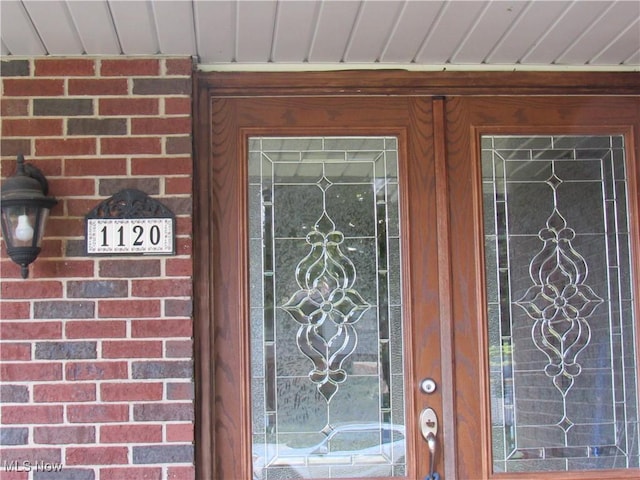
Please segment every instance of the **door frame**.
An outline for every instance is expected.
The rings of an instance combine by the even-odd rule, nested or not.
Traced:
[[[209,214],[214,197],[211,192],[211,179],[209,162],[212,142],[216,142],[217,128],[212,122],[211,98],[241,97],[350,96],[387,95],[433,97],[434,126],[438,223],[439,267],[441,323],[441,354],[453,364],[455,350],[453,325],[454,299],[451,293],[451,263],[449,185],[447,167],[445,135],[445,96],[528,95],[594,95],[598,96],[621,95],[639,96],[638,73],[528,72],[409,72],[392,70],[371,71],[246,73],[242,72],[196,72],[194,79],[194,214],[193,218],[194,298],[195,424],[196,478],[205,480],[217,478],[219,459],[217,445],[225,437],[220,425],[215,381],[218,332],[213,314],[214,289],[219,281],[211,270],[215,225]],[[446,441],[444,446],[446,470],[449,478],[458,478],[455,455],[460,447],[456,439],[454,394],[452,389],[443,389],[443,408],[450,409],[442,414],[449,419],[444,425]],[[480,469],[487,473],[487,453],[489,449],[486,438],[480,438]],[[454,382],[454,373],[444,368],[442,382]],[[243,208],[247,200],[236,197],[238,208]],[[640,184],[640,172],[635,171],[636,184]],[[640,202],[640,198],[636,193],[634,209]]]

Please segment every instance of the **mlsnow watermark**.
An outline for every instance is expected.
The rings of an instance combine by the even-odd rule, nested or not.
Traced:
[[[31,461],[27,460],[21,461],[16,460],[14,461],[10,461],[4,460],[2,466],[3,470],[7,472],[58,472],[62,471],[63,467],[62,463],[39,461]]]

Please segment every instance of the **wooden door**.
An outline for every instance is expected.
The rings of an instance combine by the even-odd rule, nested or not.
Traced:
[[[331,446],[307,438],[331,437],[336,423],[311,421],[303,433],[277,421],[289,414],[296,424],[301,405],[346,405],[345,411],[357,411],[359,395],[348,387],[365,376],[385,378],[389,366],[360,355],[354,345],[366,344],[369,330],[336,336],[337,325],[328,336],[311,340],[310,318],[324,322],[334,314],[359,330],[375,310],[400,320],[401,356],[401,395],[391,393],[402,412],[393,412],[379,388],[380,422],[402,427],[404,457],[385,449],[388,470],[375,477],[422,479],[429,473],[429,452],[418,425],[421,411],[432,407],[439,423],[435,468],[445,479],[526,478],[634,478],[638,471],[638,302],[640,181],[638,97],[601,96],[616,87],[619,94],[637,93],[636,79],[625,76],[543,75],[513,75],[513,84],[496,87],[496,76],[375,74],[334,74],[213,75],[207,87],[199,90],[195,205],[196,443],[198,478],[210,479],[319,478],[352,478],[360,471],[331,467]],[[361,178],[328,199],[328,193],[338,183],[335,165],[328,169],[300,161],[311,144],[309,158],[335,159],[336,150],[348,157],[354,141],[384,143],[353,156],[368,162],[371,155],[397,155],[397,180],[374,177],[373,185],[397,184],[397,234],[385,236],[384,249],[395,243],[399,303],[384,309],[378,281],[374,298],[361,283],[379,264],[381,244],[375,245],[375,261],[365,261],[355,240],[366,244],[365,235],[348,234],[367,215],[340,202],[350,192],[362,204],[372,200]],[[291,410],[279,411],[272,399],[292,391],[287,376],[268,356],[287,333],[295,379],[303,389],[285,399]],[[328,295],[345,292],[354,305],[331,301],[318,287],[327,269],[313,269],[318,257],[337,267]],[[344,363],[310,351],[336,337],[344,347]],[[530,419],[541,403],[554,398],[563,414],[548,410],[549,423]],[[279,433],[283,443],[296,436],[292,451],[263,457]],[[272,266],[285,256],[289,261],[282,284],[271,280]],[[290,235],[264,229],[277,216],[289,218]],[[391,221],[387,204],[374,214],[388,233]],[[274,184],[295,184],[300,195],[275,194]],[[574,436],[594,435],[605,432],[602,440],[574,442]],[[312,469],[290,471],[287,456]],[[359,451],[360,460],[379,462],[381,455]],[[565,96],[513,96],[520,90],[544,95],[551,91]],[[436,391],[424,394],[420,382],[433,379]],[[342,460],[357,466],[352,456],[337,448]],[[303,194],[312,175],[314,194]],[[543,258],[561,259],[553,270]],[[470,96],[430,97],[444,92]],[[271,266],[256,275],[255,264]],[[314,446],[313,462],[304,448]],[[376,336],[379,347],[389,339]],[[571,404],[576,393],[584,401]],[[372,478],[363,467],[361,478]]]
[[[255,472],[256,478],[290,478],[291,455],[260,452],[277,442],[299,452],[338,430],[372,424],[372,414],[383,425],[392,424],[392,445],[400,446],[403,452],[356,450],[361,463],[341,457],[334,467],[325,452],[315,453],[316,464],[300,475],[338,476],[345,462],[356,462],[345,474],[351,477],[375,464],[372,475],[426,477],[430,457],[417,422],[422,409],[431,407],[440,419],[436,467],[443,473],[442,446],[451,423],[443,419],[441,358],[439,244],[432,104],[430,97],[317,98],[211,98],[211,155],[206,170],[197,172],[205,205],[209,205],[210,237],[200,264],[211,269],[210,298],[213,331],[201,332],[201,347],[213,351],[209,371],[199,371],[198,376],[214,383],[209,400],[217,412],[210,441],[216,452],[213,477],[229,479],[252,478],[252,463],[262,462]],[[273,348],[273,335],[285,336],[290,329],[299,331],[278,348],[293,357],[270,364],[266,348]],[[320,142],[335,145],[303,152],[303,156],[328,158],[326,167],[314,160],[307,166],[301,160],[294,144]],[[335,241],[311,260],[324,262],[324,269],[302,272],[319,248],[304,233]],[[318,315],[333,308],[335,314],[333,332],[323,339],[314,327],[320,320]],[[308,419],[303,432],[292,432],[287,420],[299,416]],[[429,395],[419,389],[420,380],[431,378],[438,387]],[[372,221],[363,220],[368,214],[365,208],[352,207],[344,197],[350,197],[372,209]],[[283,270],[283,280],[269,293],[271,279],[275,270]],[[282,397],[293,383],[300,386],[294,400]],[[383,161],[391,173],[368,174],[366,168],[380,169]],[[321,299],[319,281],[335,285]],[[378,233],[353,233],[367,223]],[[339,169],[346,170],[347,186],[339,186]],[[336,162],[335,156],[346,154],[355,164]],[[378,345],[373,352],[357,352],[368,343]],[[260,168],[270,168],[269,178],[260,181]],[[295,257],[291,266],[273,267],[285,263],[286,257]],[[321,175],[308,186],[304,176]],[[284,367],[296,372],[290,382]],[[275,376],[271,387],[264,385],[270,375]],[[269,167],[261,167],[261,158],[268,158]],[[323,411],[319,421],[312,410]],[[281,395],[275,400],[263,399],[272,395]],[[326,346],[326,356],[317,354]],[[344,358],[335,359],[337,349]],[[375,146],[383,140],[388,147]],[[365,414],[369,407],[379,411]],[[316,313],[309,311],[314,301]]]
[[[460,97],[447,99],[447,155],[450,202],[453,315],[455,322],[455,359],[464,359],[466,352],[476,352],[476,362],[456,361],[457,478],[549,478],[637,478],[638,472],[638,353],[639,234],[638,101],[637,97]]]

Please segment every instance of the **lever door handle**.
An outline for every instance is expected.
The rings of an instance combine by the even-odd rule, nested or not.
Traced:
[[[427,443],[430,456],[430,465],[429,474],[425,480],[439,480],[439,474],[435,472],[435,462],[437,445],[438,420],[435,411],[431,408],[425,408],[420,415],[420,427],[422,435]]]

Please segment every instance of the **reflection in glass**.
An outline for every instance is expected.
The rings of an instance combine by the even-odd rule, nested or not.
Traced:
[[[256,480],[405,476],[404,403],[398,201],[397,140],[391,137],[257,137],[249,139],[250,298],[251,302],[252,416],[254,472]]]
[[[634,293],[632,282],[623,136],[486,136],[482,138],[482,158],[489,327],[489,347],[494,471],[501,472],[638,468],[638,399],[635,344]]]

